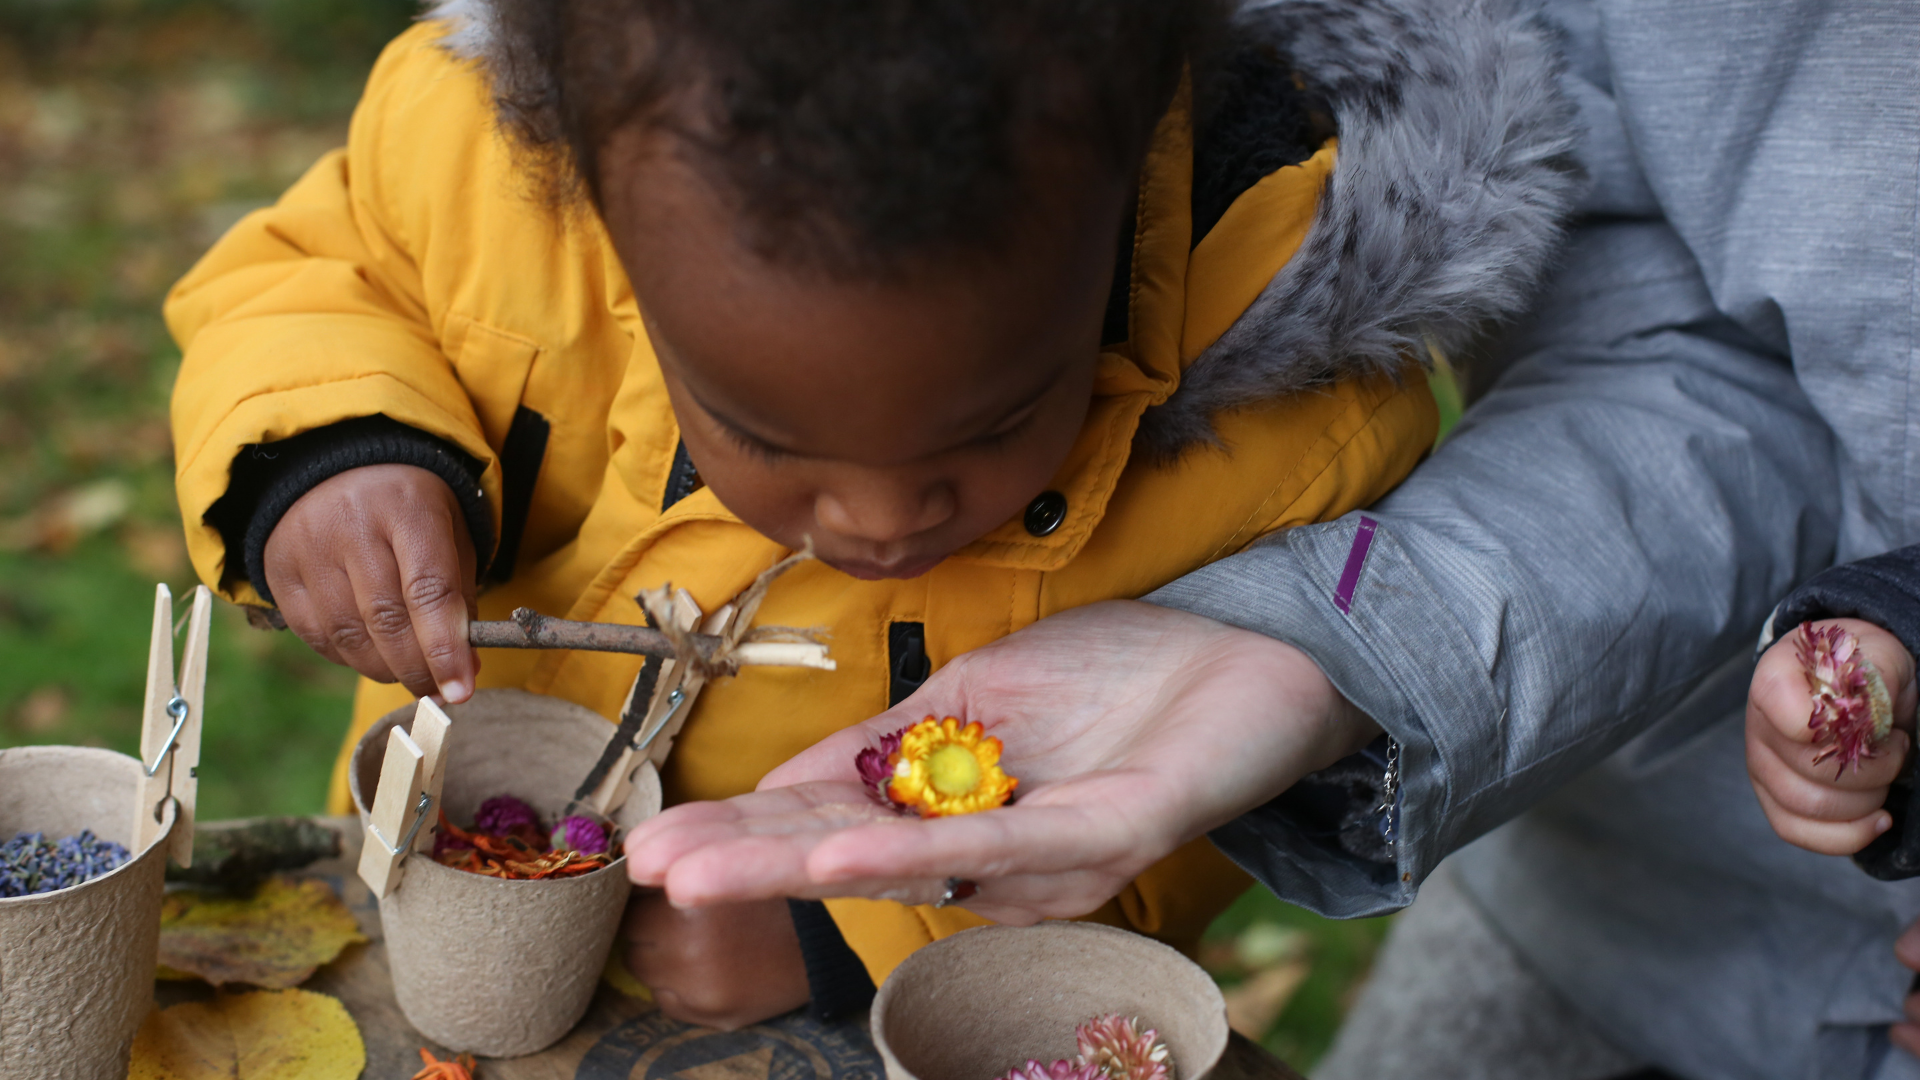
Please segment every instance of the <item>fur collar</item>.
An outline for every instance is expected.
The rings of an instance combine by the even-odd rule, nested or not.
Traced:
[[[1241,10],[1239,31],[1278,48],[1333,111],[1340,140],[1334,172],[1303,246],[1234,325],[1187,368],[1177,394],[1144,417],[1138,440],[1144,450],[1162,457],[1199,443],[1217,443],[1210,419],[1218,413],[1355,374],[1402,371],[1410,358],[1426,358],[1428,342],[1444,354],[1456,352],[1489,323],[1519,314],[1548,263],[1584,182],[1572,160],[1576,129],[1573,109],[1557,84],[1561,65],[1554,33],[1516,0],[1274,0]]]
[[[1410,358],[1425,359],[1428,346],[1455,353],[1489,324],[1518,314],[1546,268],[1584,181],[1572,159],[1576,130],[1573,109],[1557,83],[1562,66],[1554,34],[1523,0],[1259,0],[1236,16],[1236,33],[1278,49],[1333,111],[1340,141],[1336,165],[1306,242],[1238,321],[1185,371],[1177,393],[1142,418],[1139,449],[1162,459],[1199,444],[1217,444],[1211,420],[1216,414],[1353,375],[1403,371]],[[425,16],[450,23],[446,47],[456,55],[485,61],[493,51],[491,0],[434,0]]]

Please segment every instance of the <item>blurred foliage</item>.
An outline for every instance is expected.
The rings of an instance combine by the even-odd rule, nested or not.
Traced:
[[[153,582],[166,581],[181,598],[193,584],[172,493],[172,459],[165,405],[179,359],[158,313],[165,291],[234,220],[272,199],[345,135],[345,120],[377,50],[415,15],[412,0],[0,0],[0,745],[73,742],[135,752]],[[287,635],[253,632],[235,610],[221,604],[213,632],[200,807],[203,818],[318,811],[348,709],[352,680]],[[1303,1069],[1324,1051],[1384,932],[1385,919],[1342,923],[1319,919],[1253,889],[1210,932],[1207,961],[1247,1015],[1266,1016],[1265,1044]],[[1448,425],[1457,414],[1457,395],[1444,375],[1435,384]]]
[[[1325,1053],[1366,976],[1392,919],[1329,920],[1282,901],[1258,886],[1241,897],[1208,931],[1200,960],[1223,986],[1233,1016],[1272,1017],[1265,1023],[1235,1026],[1247,1034],[1257,1034],[1266,1048],[1304,1073]]]
[[[283,189],[345,134],[345,119],[379,48],[413,16],[409,0],[0,0],[0,659],[0,743],[80,743],[136,751],[153,581],[166,581],[181,598],[192,583],[173,497],[167,397],[179,360],[158,310],[165,291],[227,226]],[[200,805],[203,817],[310,812],[319,808],[351,693],[351,678],[285,635],[260,634],[224,606],[214,628]]]

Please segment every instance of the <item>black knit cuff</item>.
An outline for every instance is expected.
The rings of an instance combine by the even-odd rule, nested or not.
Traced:
[[[1920,544],[1822,571],[1787,596],[1777,607],[1769,625],[1771,643],[1805,622],[1834,618],[1856,618],[1881,626],[1893,634],[1912,652],[1920,656]]]
[[[788,903],[805,963],[811,995],[809,1011],[817,1019],[827,1022],[867,1009],[876,994],[876,988],[864,965],[845,940],[823,902],[789,898]]]
[[[234,553],[241,553],[246,576],[263,599],[273,602],[264,571],[264,548],[276,525],[293,504],[318,484],[349,469],[382,464],[406,464],[426,469],[443,479],[459,500],[483,573],[495,538],[492,513],[478,482],[483,464],[446,441],[381,415],[340,422],[280,441],[248,446],[233,461],[228,490],[208,511],[206,521],[221,532],[232,567]]]

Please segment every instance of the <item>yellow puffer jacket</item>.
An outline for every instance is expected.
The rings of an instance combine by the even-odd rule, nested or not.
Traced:
[[[700,489],[662,510],[679,435],[632,293],[594,214],[554,212],[530,197],[492,120],[485,76],[441,46],[442,26],[427,22],[393,42],[374,70],[345,149],[327,155],[276,204],[239,223],[172,292],[166,316],[186,355],[173,403],[180,503],[197,572],[237,603],[262,602],[207,517],[242,449],[374,413],[452,441],[487,466],[481,483],[500,521],[502,445],[518,408],[535,410],[551,425],[512,579],[483,593],[482,617],[500,618],[517,605],[578,619],[639,622],[638,591],[671,580],[712,611],[785,553]],[[1138,596],[1275,530],[1329,519],[1378,499],[1408,473],[1435,439],[1436,412],[1423,378],[1354,377],[1217,416],[1221,449],[1194,449],[1165,464],[1130,455],[1142,413],[1177,392],[1184,367],[1233,325],[1303,243],[1335,157],[1332,141],[1301,165],[1279,169],[1242,194],[1197,246],[1191,245],[1192,122],[1178,104],[1161,124],[1144,172],[1133,273],[1129,344],[1102,355],[1095,399],[1071,456],[1051,485],[1067,498],[1066,522],[1042,538],[1012,520],[916,580],[864,582],[810,562],[777,581],[757,621],[829,628],[836,671],[754,668],[706,690],[663,774],[670,802],[735,796],[799,750],[888,706],[890,626],[919,622],[934,666],[1055,612],[1103,599]],[[1092,917],[1188,946],[1249,880],[1202,839],[1158,864]],[[617,716],[641,661],[614,654],[487,651],[480,685],[525,687]],[[877,982],[915,947],[981,921],[966,911],[837,900],[830,910]],[[349,739],[406,696],[400,688],[362,683]],[[345,804],[337,776],[332,808]]]

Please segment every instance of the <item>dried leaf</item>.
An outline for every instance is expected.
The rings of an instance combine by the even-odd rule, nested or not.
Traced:
[[[159,959],[163,969],[199,977],[217,986],[238,982],[269,988],[290,988],[310,977],[318,966],[331,961],[349,944],[367,941],[351,913],[323,881],[277,877],[267,880],[250,899],[195,892],[171,892],[163,902]]]
[[[357,1080],[366,1066],[366,1048],[357,1026],[338,999],[298,989],[216,996],[211,1002],[181,1004],[149,1015],[134,1041],[129,1080]]]

